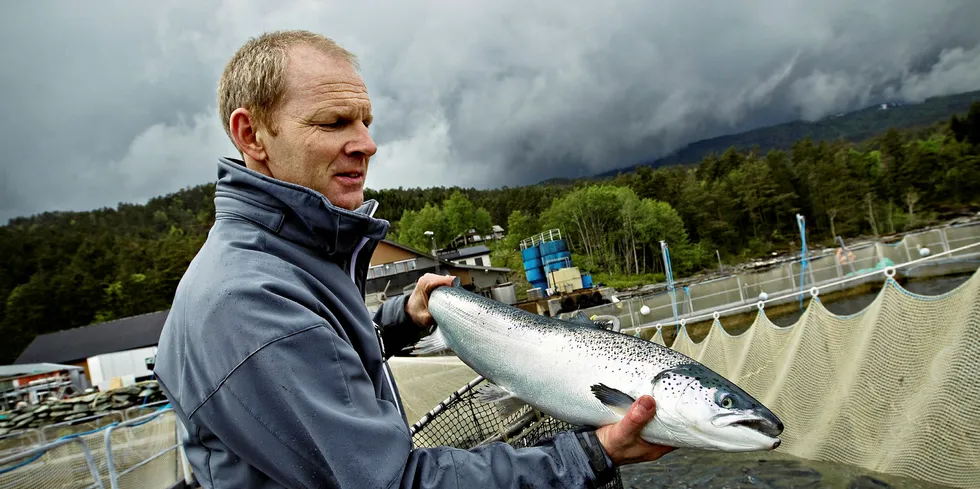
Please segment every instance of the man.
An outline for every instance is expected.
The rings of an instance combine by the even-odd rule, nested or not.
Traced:
[[[394,352],[419,340],[434,323],[425,305],[432,288],[449,284],[452,278],[425,274],[409,297],[389,299],[372,319],[365,306],[363,289],[370,257],[390,223],[372,217],[378,204],[362,199],[369,158],[377,151],[370,136],[371,104],[353,56],[330,40],[301,30],[267,34],[247,42],[229,62],[219,83],[219,111],[227,133],[241,153],[242,160],[220,158],[215,198],[216,219],[208,239],[181,279],[159,346],[155,373],[189,435],[183,442],[196,477],[207,488],[335,487],[352,488],[409,488],[584,487],[610,479],[614,465],[656,459],[671,448],[648,445],[637,434],[653,414],[653,399],[639,399],[624,422],[590,431],[563,433],[542,446],[517,450],[503,443],[466,450],[449,448],[413,449],[408,426],[386,359]]]

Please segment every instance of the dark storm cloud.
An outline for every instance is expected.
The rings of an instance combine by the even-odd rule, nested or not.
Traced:
[[[264,30],[302,27],[327,34],[358,54],[375,108],[374,136],[380,147],[367,182],[372,187],[454,185],[485,187],[526,183],[554,176],[590,174],[658,156],[694,140],[796,118],[814,119],[886,100],[919,101],[930,96],[980,89],[980,4],[974,0],[915,1],[810,1],[700,2],[623,0],[608,2],[359,2],[261,2],[255,1],[217,3],[184,1],[75,3],[15,2],[1,22],[0,93],[3,100],[0,124],[5,152],[0,185],[0,219],[52,209],[82,209],[138,200],[214,179],[214,158],[234,153],[214,112],[214,87],[224,62],[245,39]]]

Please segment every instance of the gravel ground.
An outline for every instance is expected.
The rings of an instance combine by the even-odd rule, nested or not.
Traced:
[[[626,466],[621,469],[621,475],[625,489],[851,489],[949,489],[943,486],[912,479],[872,472],[855,466],[810,461],[777,452],[726,453],[678,449],[655,462]]]

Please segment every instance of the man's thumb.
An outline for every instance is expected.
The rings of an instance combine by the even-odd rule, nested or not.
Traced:
[[[630,432],[640,432],[648,422],[654,417],[656,410],[655,400],[651,396],[645,395],[635,401],[628,412],[624,420],[625,428]]]

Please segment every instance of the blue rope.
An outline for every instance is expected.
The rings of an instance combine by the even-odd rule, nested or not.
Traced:
[[[11,467],[3,469],[0,469],[0,475],[5,474],[19,468],[27,465],[35,461],[45,454],[47,451],[42,451],[29,459],[25,461]]]
[[[92,430],[85,432],[68,435],[63,436],[51,442],[52,443],[59,441],[76,438],[96,433],[118,424],[117,422]],[[38,460],[42,456],[47,453],[47,449],[26,460],[16,465],[4,469],[0,469],[0,474],[4,474],[25,466]]]
[[[676,300],[676,296],[672,274],[672,269],[667,242],[661,241],[665,267],[667,288],[670,294],[675,322],[678,318]]]
[[[805,218],[801,215],[797,213],[797,219],[801,237],[801,256],[800,279],[800,289],[799,304],[800,310],[803,310],[804,289],[805,283],[805,274],[809,264],[808,264],[805,228]]]
[[[140,409],[141,410],[144,408],[150,394],[148,391],[146,395],[144,395],[143,400],[141,404]],[[154,381],[156,380],[155,376],[155,372],[151,372],[151,380]],[[149,389],[146,390],[149,391]]]
[[[96,433],[102,431],[119,424],[117,421],[99,428],[85,432],[66,435],[55,440],[53,442],[76,438]],[[0,475],[5,474],[27,465],[36,461],[42,456],[47,453],[47,449],[18,464],[4,469],[0,469]],[[154,415],[146,420],[126,427],[133,427],[140,426],[156,419]],[[154,413],[159,413],[167,409],[171,408],[172,404],[168,403],[154,410]],[[146,397],[144,397],[144,406],[145,402]]]

